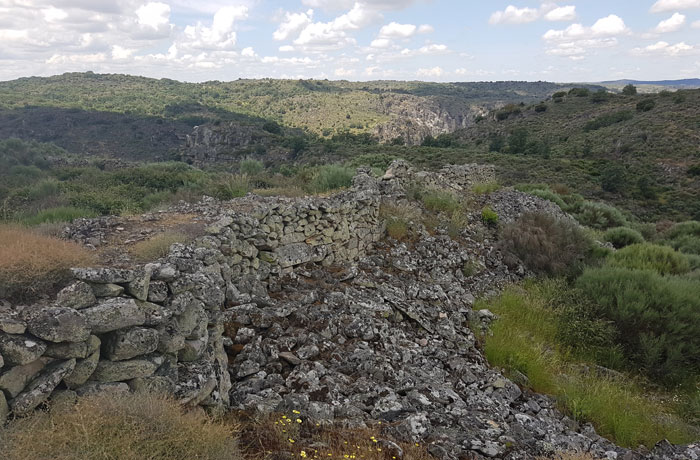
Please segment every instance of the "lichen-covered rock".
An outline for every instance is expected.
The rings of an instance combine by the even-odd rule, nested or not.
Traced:
[[[91,287],[95,296],[100,298],[109,297],[117,297],[121,295],[125,290],[123,287],[116,284],[103,284],[93,283]]]
[[[95,370],[90,377],[90,380],[102,383],[125,381],[141,377],[148,377],[154,374],[160,363],[156,360],[140,358],[141,359],[135,359],[123,361],[99,361]]]
[[[88,307],[96,303],[96,297],[90,285],[82,281],[77,281],[62,289],[57,295],[56,302],[58,306],[69,308],[80,309]]]
[[[127,327],[143,325],[146,321],[146,314],[144,310],[140,308],[134,299],[122,298],[112,298],[103,301],[99,304],[93,307],[85,308],[82,312],[86,319],[88,324],[94,333],[104,333]]]
[[[159,335],[156,329],[140,327],[133,327],[135,328],[123,329],[108,334],[103,337],[102,353],[105,358],[114,361],[119,361],[133,358],[140,355],[148,354],[155,351],[158,347]]]
[[[90,353],[90,349],[88,341],[76,342],[52,343],[48,344],[48,346],[44,356],[59,359],[68,359],[72,358],[85,359]]]
[[[99,348],[95,351],[94,351],[87,357],[85,359],[77,360],[74,370],[69,374],[64,377],[64,382],[68,388],[75,389],[85,384],[92,375],[97,367],[100,359],[100,352]]]
[[[80,280],[93,283],[108,284],[122,284],[132,282],[135,278],[135,273],[131,270],[111,268],[71,268],[74,277]]]
[[[155,375],[150,377],[138,378],[132,379],[127,383],[132,392],[144,392],[159,393],[168,395],[172,395],[175,391],[175,382],[170,379],[169,377]]]
[[[160,303],[164,302],[168,297],[168,289],[167,284],[163,281],[151,281],[147,298],[148,302]]]
[[[210,395],[216,386],[217,381],[214,369],[211,363],[204,361],[189,363],[178,363],[178,380],[176,384],[175,396],[184,404],[196,405]]]
[[[75,358],[67,361],[53,363],[46,367],[42,373],[26,387],[23,393],[20,394],[9,402],[10,408],[13,414],[17,416],[27,415],[39,405],[48,399],[51,394],[56,387],[66,375],[73,371],[76,363]]]
[[[47,347],[46,343],[38,339],[22,335],[15,335],[0,333],[0,350],[7,365],[23,365],[34,361],[43,355]]]
[[[147,266],[134,271],[134,279],[126,285],[126,289],[129,294],[135,298],[143,301],[147,300],[153,267],[151,266]]]
[[[3,426],[6,421],[10,411],[10,409],[5,396],[3,392],[0,391],[0,426]]]
[[[0,376],[0,390],[4,391],[12,399],[22,392],[25,388],[52,360],[48,358],[42,357],[30,363],[23,365],[13,367],[9,369]]]
[[[164,323],[173,316],[173,312],[170,310],[160,305],[150,302],[137,300],[136,303],[140,309],[145,313],[145,320],[144,325],[153,327]]]
[[[8,334],[23,334],[26,330],[26,323],[20,319],[9,317],[5,317],[0,314],[0,332],[4,332]]]
[[[88,339],[90,335],[90,327],[87,322],[85,316],[73,308],[61,307],[48,307],[31,314],[27,320],[27,330],[33,335],[45,340],[52,342],[82,342]]]

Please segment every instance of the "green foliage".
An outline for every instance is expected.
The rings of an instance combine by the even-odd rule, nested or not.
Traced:
[[[449,134],[441,134],[435,138],[429,135],[422,141],[422,146],[427,147],[447,148],[457,146],[458,144],[457,139],[453,135]]]
[[[352,184],[352,179],[354,176],[355,170],[352,168],[336,164],[320,166],[315,170],[311,180],[307,187],[312,193],[322,193],[348,187]]]
[[[534,112],[541,113],[546,112],[548,108],[546,104],[544,103],[539,103],[541,104],[537,104],[534,109],[536,111]]]
[[[98,215],[92,210],[67,206],[61,206],[42,210],[33,215],[29,215],[20,219],[24,225],[35,226],[45,223],[69,223],[78,218],[86,218],[95,217]]]
[[[488,225],[497,225],[499,220],[498,215],[491,207],[487,206],[482,209],[481,215],[482,221]]]
[[[556,193],[547,188],[545,189],[535,189],[529,192],[532,195],[552,202],[558,205],[561,209],[566,209],[567,206],[563,199]]]
[[[607,263],[612,267],[641,270],[652,270],[662,275],[670,274],[675,275],[687,273],[690,269],[689,261],[684,255],[667,246],[663,246],[646,243],[629,245],[617,251],[610,256]]]
[[[611,439],[622,446],[636,447],[641,444],[651,447],[662,438],[671,439],[678,444],[698,438],[695,432],[678,416],[671,413],[677,406],[661,402],[671,400],[667,395],[640,386],[635,378],[623,375],[615,380],[594,370],[597,365],[620,359],[618,346],[609,342],[617,337],[609,319],[596,317],[596,304],[589,301],[582,291],[570,289],[564,280],[548,279],[539,282],[508,288],[499,297],[480,301],[474,308],[487,308],[498,316],[489,333],[484,336],[484,352],[491,364],[505,369],[511,379],[535,391],[553,395],[562,409],[579,421],[592,423],[598,433]]]
[[[625,169],[622,165],[616,164],[611,164],[604,168],[601,174],[601,185],[603,190],[614,193],[625,189],[626,177]]]
[[[460,204],[455,195],[449,192],[440,190],[427,190],[422,197],[422,201],[427,210],[440,212],[451,213],[460,208]]]
[[[524,154],[526,150],[528,137],[528,131],[524,128],[518,128],[511,133],[508,139],[508,152],[512,154]]]
[[[583,128],[584,132],[592,131],[611,126],[615,124],[623,122],[629,120],[633,118],[632,112],[625,110],[620,111],[602,115],[586,123]]]
[[[569,95],[575,96],[578,97],[588,97],[590,94],[590,90],[587,88],[573,88],[569,91]]]
[[[578,279],[577,286],[602,308],[602,313],[616,325],[619,340],[631,362],[656,379],[669,384],[675,384],[697,376],[700,371],[700,283],[675,277],[664,277],[652,271],[609,267],[588,270]]]
[[[495,182],[487,182],[477,183],[472,186],[472,192],[477,195],[484,195],[492,193],[500,189],[501,187],[499,183],[494,181]]]
[[[565,91],[559,91],[552,94],[552,98],[562,98],[566,96],[567,94],[567,92]]]
[[[241,162],[239,168],[241,174],[243,174],[251,176],[259,174],[263,172],[264,166],[262,162],[254,159],[246,159]]]
[[[570,275],[578,273],[583,269],[583,265],[590,254],[593,243],[585,231],[573,222],[566,219],[561,219],[545,213],[524,213],[517,221],[504,227],[500,236],[500,243],[506,251],[516,256],[531,270],[537,273],[553,275]]]
[[[282,128],[277,122],[273,121],[268,121],[263,124],[262,129],[268,132],[273,134],[280,135],[283,133]]]
[[[644,242],[644,238],[639,231],[626,227],[615,227],[609,229],[605,232],[603,237],[604,241],[611,243],[615,248],[619,249],[630,245],[642,243]]]
[[[630,84],[628,84],[623,88],[622,93],[623,94],[627,96],[637,95],[637,89],[634,85]]]
[[[601,89],[592,94],[590,100],[594,103],[601,103],[606,102],[611,99],[610,98],[610,94],[606,91],[607,90]]]
[[[603,230],[614,227],[625,226],[628,222],[624,215],[619,210],[612,206],[602,203],[584,201],[578,205],[574,211],[574,215],[581,224],[593,228]]]
[[[655,101],[652,99],[645,99],[636,104],[636,110],[639,112],[647,112],[653,109],[656,105]]]
[[[489,144],[489,152],[503,152],[506,146],[506,140],[504,136],[500,135],[496,135],[491,137]]]
[[[244,175],[231,175],[223,178],[216,182],[213,188],[213,193],[216,198],[222,200],[228,200],[245,196],[252,188],[248,177]]]

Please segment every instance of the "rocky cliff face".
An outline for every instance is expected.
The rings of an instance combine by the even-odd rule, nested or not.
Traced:
[[[559,412],[550,398],[525,391],[488,364],[476,345],[473,329],[486,328],[494,315],[472,309],[474,297],[496,293],[503,285],[528,276],[524,267],[508,265],[494,243],[497,232],[472,213],[456,241],[440,228],[430,234],[418,223],[416,237],[409,243],[385,239],[379,211],[381,204],[408,204],[404,186],[419,178],[432,186],[467,193],[472,182],[493,179],[493,168],[470,165],[424,174],[399,161],[379,180],[360,170],[351,190],[329,198],[284,199],[249,196],[229,203],[205,201],[193,208],[208,225],[207,234],[189,245],[173,245],[167,257],[140,268],[75,269],[76,282],[64,289],[53,303],[30,307],[6,306],[0,314],[0,418],[11,412],[25,415],[44,400],[104,391],[127,391],[150,387],[168,391],[185,403],[263,412],[298,411],[318,422],[337,420],[356,427],[381,420],[386,431],[399,438],[424,443],[437,459],[530,459],[560,450],[589,452],[600,459],[700,459],[700,445],[674,446],[662,442],[653,452],[641,453],[623,449],[597,435],[591,426],[580,424]],[[514,220],[524,211],[541,211],[567,218],[553,203],[508,189],[483,197],[471,196],[478,206],[491,205],[505,222]]]
[[[182,150],[182,160],[198,166],[219,163],[230,163],[238,161],[247,153],[253,153],[256,146],[265,149],[272,144],[272,139],[270,134],[255,126],[242,124],[235,122],[230,122],[217,125],[212,124],[193,127],[191,134],[187,135],[185,144]]]

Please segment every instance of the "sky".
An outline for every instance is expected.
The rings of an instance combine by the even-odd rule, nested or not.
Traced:
[[[626,78],[648,80],[700,77],[700,0],[571,0],[567,1],[509,0],[155,0],[0,0],[0,80],[91,70],[98,73],[121,73],[196,82],[214,80],[227,81],[243,78],[305,78],[364,81],[369,80],[480,81],[513,80],[575,82],[612,80]]]

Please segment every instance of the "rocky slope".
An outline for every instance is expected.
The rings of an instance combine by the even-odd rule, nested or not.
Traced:
[[[373,179],[363,169],[355,179],[353,189],[331,198],[278,199],[249,196],[226,204],[208,200],[185,209],[208,224],[208,234],[188,246],[174,245],[167,257],[150,266],[149,281],[129,270],[75,271],[89,293],[89,309],[111,310],[110,304],[139,303],[127,297],[140,298],[171,317],[143,319],[124,325],[127,337],[103,337],[97,373],[87,377],[89,391],[122,390],[156,380],[185,401],[260,412],[297,411],[321,423],[333,420],[356,426],[379,420],[388,434],[429,445],[430,452],[438,459],[530,459],[557,451],[578,450],[606,459],[700,459],[700,445],[674,446],[662,442],[652,452],[632,451],[618,447],[597,435],[591,426],[579,424],[559,412],[548,397],[527,392],[488,365],[477,345],[473,330],[487,327],[493,316],[488,311],[472,311],[474,297],[495,294],[503,285],[528,276],[524,267],[506,263],[496,244],[495,229],[482,223],[476,212],[468,216],[468,224],[455,239],[439,228],[430,234],[416,221],[415,236],[409,243],[382,239],[382,223],[378,213],[380,204],[409,204],[404,188],[419,177],[436,187],[467,193],[472,182],[490,178],[494,169],[474,166],[454,167],[435,173],[421,173],[396,162],[382,180]],[[113,334],[114,322],[126,315],[108,317],[90,312],[86,327],[76,332],[67,321],[58,325],[15,314],[1,318],[0,354],[12,357],[38,335],[54,349],[63,341],[89,344],[90,334]],[[19,383],[9,406],[24,411],[36,402],[61,396],[78,363],[74,358],[58,360]],[[477,209],[490,204],[506,222],[528,209],[566,216],[552,203],[508,189],[484,196],[471,196]],[[100,245],[121,227],[85,224],[67,231],[74,238]],[[76,288],[58,295],[68,318],[86,316],[73,304]],[[191,331],[181,332],[177,327],[192,308],[194,319]],[[95,289],[104,295],[106,285],[120,291],[110,300],[95,299]],[[18,368],[9,360],[10,367],[0,368],[0,381]],[[123,368],[136,358],[143,366]],[[139,340],[139,331],[155,339]],[[107,373],[119,367],[119,376]],[[151,324],[155,333],[143,332]],[[111,385],[100,387],[106,377]]]

